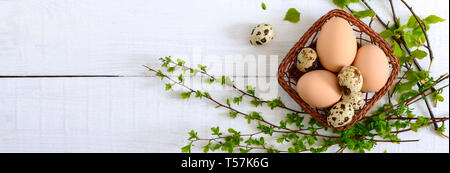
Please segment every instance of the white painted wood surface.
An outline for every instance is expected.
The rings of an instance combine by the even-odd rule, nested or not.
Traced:
[[[0,0],[0,76],[45,75],[120,75],[125,77],[111,78],[40,78],[0,79],[0,152],[180,152],[180,148],[186,144],[187,132],[192,129],[199,131],[199,135],[208,136],[210,127],[220,125],[223,130],[230,127],[247,132],[255,131],[254,124],[249,126],[244,119],[229,119],[225,110],[217,109],[207,101],[194,99],[187,101],[181,99],[178,90],[171,92],[163,92],[164,83],[145,71],[141,64],[157,67],[157,58],[170,55],[183,58],[190,64],[206,63],[212,73],[231,75],[240,84],[250,83],[258,86],[261,96],[265,98],[281,97],[290,107],[299,108],[278,86],[276,79],[276,68],[285,54],[316,19],[335,7],[330,0],[266,0],[267,10],[263,11],[260,6],[261,0],[243,1],[233,0],[167,0],[163,1],[137,0]],[[433,26],[429,33],[436,59],[432,71],[433,77],[449,72],[449,2],[438,0],[416,1],[409,2],[420,16],[435,14],[448,20]],[[380,143],[372,152],[433,152],[449,152],[449,140],[438,136],[428,126],[417,133],[402,134],[401,139],[421,139],[421,142],[398,144]],[[247,42],[252,26],[266,21],[274,26],[276,37],[268,46],[254,47]],[[300,22],[296,24],[282,21],[285,11],[293,6],[302,13]],[[371,1],[375,9],[385,20],[391,18],[388,2]],[[262,114],[269,120],[277,122],[284,117],[284,110],[262,109]],[[448,89],[444,93],[447,100],[434,109],[436,116],[449,116]],[[217,88],[210,88],[212,94],[223,101],[234,92]],[[396,1],[397,13],[404,23],[408,20],[409,11]],[[423,104],[416,104],[416,113],[426,115],[427,111]],[[251,105],[243,105],[242,110],[252,111]],[[375,22],[375,29],[381,32],[381,27]],[[429,64],[425,58],[420,63]],[[197,153],[202,149],[194,148]],[[362,7],[353,5],[357,9]]]

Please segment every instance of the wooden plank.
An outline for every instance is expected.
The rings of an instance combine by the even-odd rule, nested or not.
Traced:
[[[258,72],[252,67],[247,68],[248,74],[242,74],[245,64],[252,65],[256,56],[261,55],[267,62],[262,68],[276,69],[278,64],[291,47],[314,21],[331,9],[336,8],[330,1],[318,2],[313,0],[293,2],[274,1],[266,2],[268,10],[262,10],[258,1],[230,1],[222,0],[216,1],[200,0],[188,1],[182,0],[152,1],[132,0],[125,2],[118,0],[100,0],[96,1],[84,0],[71,1],[67,0],[26,1],[4,0],[0,8],[0,75],[139,75],[143,73],[142,64],[157,65],[156,58],[169,55],[181,57],[194,64],[203,63],[211,67],[215,74],[246,76],[276,76],[276,73]],[[274,26],[276,33],[275,39],[269,46],[253,47],[248,42],[249,33],[255,24],[266,22]],[[448,57],[448,41],[447,22],[429,30],[437,57]],[[448,19],[448,5],[441,5],[447,2],[435,1],[413,4],[420,14],[424,14],[432,8],[433,13]],[[293,24],[282,20],[284,12],[293,6],[302,12],[301,23]],[[389,11],[380,3],[373,3],[385,19],[390,19]],[[399,8],[402,21],[408,20],[406,9]],[[435,63],[448,64],[448,58],[438,58]]]
[[[126,2],[118,0],[47,0],[25,1],[3,0],[0,4],[0,76],[20,76],[28,78],[0,78],[0,152],[179,152],[180,147],[186,142],[187,132],[192,129],[198,130],[200,134],[210,134],[209,127],[219,125],[225,129],[231,127],[249,132],[255,129],[243,120],[228,118],[226,110],[214,109],[211,104],[202,100],[181,101],[178,90],[172,93],[162,92],[164,85],[157,78],[140,76],[152,76],[141,65],[158,66],[157,58],[169,55],[182,58],[192,65],[205,64],[213,75],[238,76],[233,78],[242,89],[246,84],[256,85],[262,97],[268,99],[279,96],[291,107],[299,108],[278,86],[275,76],[278,64],[290,48],[318,17],[335,7],[329,0],[318,1],[267,1],[268,10],[262,11],[258,1],[195,0],[191,1],[177,0],[157,1],[130,0]],[[448,152],[448,140],[439,137],[428,129],[423,129],[418,133],[410,133],[400,138],[405,139],[422,139],[417,143],[410,143],[401,145],[381,143],[371,152],[383,152],[385,148],[390,152]],[[432,71],[433,77],[448,72],[448,20],[432,27],[429,33],[436,58]],[[276,38],[270,45],[259,47],[249,46],[248,36],[252,26],[262,22],[272,23],[276,31]],[[449,20],[448,1],[429,0],[410,2],[420,17],[425,17],[433,9],[432,13]],[[191,78],[187,78],[189,85],[209,90],[223,101],[234,92],[225,88],[215,87],[196,82],[189,82]],[[301,22],[296,24],[282,21],[284,11],[294,6],[302,13]],[[286,112],[279,110],[272,111],[266,108],[260,109],[269,121],[277,122],[283,118]],[[387,1],[383,3],[373,3],[374,9],[385,19],[391,19]],[[439,116],[448,116],[448,99],[433,111]],[[409,17],[409,12],[394,0],[398,9],[397,15],[405,22]],[[75,75],[108,75],[113,78],[71,78]],[[415,110],[420,115],[428,114],[423,104],[418,103]],[[245,104],[241,107],[248,111],[255,110],[252,106]],[[428,59],[420,60],[424,67],[428,65]],[[57,76],[61,78],[45,78],[44,76]],[[375,26],[376,31],[382,31],[381,27]],[[449,95],[446,89],[443,95]]]
[[[164,85],[158,78],[61,78],[23,79],[0,79],[0,105],[0,152],[179,152],[182,145],[186,144],[187,132],[194,128],[202,136],[209,136],[211,126],[220,126],[224,131],[230,127],[248,133],[256,130],[256,124],[248,125],[245,119],[241,118],[232,119],[228,117],[228,111],[221,109],[216,109],[210,102],[193,98],[189,100],[182,100],[178,88],[170,92],[164,92]],[[430,129],[423,129],[418,133],[411,133],[401,136],[402,139],[421,139],[419,143],[397,145],[380,143],[372,152],[383,152],[385,148],[390,152],[448,152],[448,140],[431,133]],[[286,111],[278,109],[271,110],[266,106],[258,109],[267,120],[276,123],[285,118]],[[273,92],[266,92],[260,87],[256,93],[266,93],[268,99],[279,95],[289,107],[299,108],[284,92],[275,87]],[[236,92],[231,91],[220,88],[204,88],[224,103],[226,97],[237,96]],[[249,104],[250,99],[244,97],[244,103],[237,107],[247,113],[256,109]],[[249,78],[248,83],[257,86],[257,78]],[[192,78],[193,83],[201,81],[197,78]],[[202,148],[194,148],[195,152],[200,152]],[[187,83],[191,84],[191,79],[187,78]],[[435,113],[440,116],[445,116],[440,113]],[[193,84],[200,87],[203,85]],[[241,81],[246,79],[236,79]]]

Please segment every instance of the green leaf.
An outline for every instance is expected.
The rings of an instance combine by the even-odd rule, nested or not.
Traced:
[[[288,147],[288,153],[299,153],[295,151],[295,148],[290,147],[289,149]]]
[[[171,56],[166,57],[164,58],[169,62],[171,62],[172,61]]]
[[[287,127],[287,122],[282,120],[279,122],[281,124],[277,127],[280,129],[283,129]]]
[[[395,42],[394,43],[393,48],[393,52],[392,54],[397,57],[401,57],[404,56],[404,53],[400,46]]]
[[[164,61],[161,66],[162,67],[163,67],[167,68],[169,63],[168,61]]]
[[[401,95],[399,99],[399,101],[407,100],[410,96],[414,96],[416,94],[414,93],[413,92],[412,87],[414,87],[415,86],[417,82],[411,81],[407,81],[409,82],[399,83],[395,89],[396,92],[398,93],[402,93],[406,91],[410,91],[406,93]]]
[[[229,85],[233,85],[234,84],[234,80],[233,82],[230,77],[226,76],[228,77],[225,77],[225,84]]]
[[[414,114],[413,114],[412,110],[408,108],[406,112],[408,118],[413,118],[417,116]]]
[[[233,99],[233,103],[237,104],[238,106],[241,101],[242,103],[243,96],[242,95],[238,97],[234,97]]]
[[[411,70],[407,72],[406,76],[409,81],[415,81],[417,82],[423,79],[428,77],[428,71],[417,71]]]
[[[375,12],[369,9],[370,10],[356,11],[352,12],[352,14],[356,17],[360,19],[368,17],[373,17],[375,16]]]
[[[436,92],[433,92],[432,96],[431,101],[436,101],[443,102],[445,99],[442,95]]]
[[[428,55],[427,52],[417,49],[411,52],[411,56],[418,59],[422,59]]]
[[[404,101],[410,98],[419,94],[419,92],[415,90],[411,90],[409,91],[404,93],[400,95],[399,99],[399,103],[400,102]]]
[[[199,69],[204,72],[206,72],[206,70],[207,66],[206,66],[199,64],[198,65]]]
[[[181,95],[183,99],[186,99],[190,98],[191,92],[182,92]]]
[[[182,83],[184,82],[184,79],[183,74],[180,74],[178,77],[179,82]]]
[[[210,150],[211,144],[211,142],[207,142],[209,143],[207,144],[203,147],[203,152],[206,153]]]
[[[188,140],[195,139],[199,139],[197,135],[197,134],[198,133],[193,130],[192,130],[188,133],[190,137],[189,136]]]
[[[251,113],[245,116],[244,118],[248,120],[248,124],[249,122],[250,124],[251,120],[258,119],[262,119],[262,118],[259,112],[251,112]]]
[[[186,62],[180,59],[177,59],[177,65],[179,66],[183,66],[185,63]]]
[[[237,112],[233,111],[230,111],[229,114],[231,118],[235,118],[237,116]]]
[[[284,105],[280,98],[276,98],[276,99],[269,101],[267,101],[267,105],[272,109],[274,109],[276,107],[280,106],[284,106]]]
[[[215,127],[212,127],[211,130],[213,132],[212,135],[216,135],[219,136],[223,134],[221,132],[220,134],[219,126]]]
[[[414,131],[415,132],[417,132],[419,127],[416,123],[412,123],[411,121],[410,125],[410,129]]]
[[[233,85],[234,82],[232,81],[230,77],[226,76],[221,76],[221,77],[216,79],[216,82],[220,83],[221,85],[225,85],[225,84],[229,85]]]
[[[252,123],[251,122],[251,120],[255,119],[251,117],[252,116],[247,115],[243,117],[245,118],[243,119],[247,119],[248,124]]]
[[[438,133],[443,134],[444,133],[446,128],[444,124],[442,124],[437,130]]]
[[[225,76],[221,76],[221,78],[217,78],[216,81],[222,85],[224,85],[226,82],[226,77]]]
[[[379,34],[384,38],[386,39],[389,38],[390,38],[394,36],[394,33],[388,29],[383,31]]]
[[[262,101],[256,100],[258,99],[254,99],[251,101],[252,102],[250,103],[256,107],[259,107],[257,106],[262,105]]]
[[[424,22],[427,24],[432,24],[445,21],[446,20],[435,15],[431,15],[427,17],[424,19]]]
[[[264,10],[266,10],[266,5],[263,1],[261,4],[261,8]]]
[[[230,108],[231,104],[230,106],[230,101],[228,97],[226,101],[227,106],[229,106]]]
[[[283,20],[288,21],[292,23],[298,23],[296,22],[300,21],[300,13],[294,8],[290,8],[286,13],[286,14]]]
[[[310,144],[310,146],[313,145],[317,140],[318,139],[314,136],[306,136],[306,138],[309,146]]]
[[[260,137],[259,141],[259,145],[264,146],[265,142],[263,137]]]
[[[407,27],[407,25],[403,25],[394,30],[394,33],[400,33],[400,35],[403,31],[404,33],[404,31]]]
[[[175,70],[175,67],[169,67],[168,69],[167,67],[167,72],[171,73],[172,72]]]
[[[257,88],[247,85],[246,88],[247,93],[251,95],[255,95],[255,89]]]
[[[208,84],[211,84],[215,81],[214,78],[207,78],[206,81]]]
[[[210,92],[204,92],[203,95],[207,98],[211,98],[210,94],[208,93]]]
[[[346,5],[350,4],[348,2],[348,0],[333,0],[333,3],[341,9],[343,9]]]
[[[220,143],[216,143],[212,149],[210,150],[214,151],[218,149],[222,146]]]
[[[403,37],[408,47],[414,47],[418,46],[417,42],[411,31],[408,31],[403,33]]]
[[[415,28],[419,26],[417,21],[415,17],[414,16],[410,16],[410,17],[406,25],[408,28]]]
[[[285,121],[289,124],[290,124],[294,123],[297,127],[301,128],[305,126],[302,123],[304,119],[304,117],[294,113],[291,113],[286,115],[287,120]],[[311,119],[310,122],[312,122],[315,120]]]
[[[247,153],[251,150],[249,149],[247,149],[239,148],[240,153]]]
[[[189,69],[186,67],[182,66],[182,69],[183,73],[187,73],[185,72]]]
[[[381,114],[377,117],[381,120],[385,120],[386,116],[387,115],[383,113]]]
[[[279,153],[279,151],[277,151],[277,150],[272,148],[268,148],[266,151],[268,152],[266,153]]]
[[[264,125],[259,122],[258,121],[258,125],[257,129],[259,129],[265,133],[263,134],[269,134],[271,137],[274,131],[273,127],[271,125],[270,127],[266,125]]]
[[[192,145],[190,142],[189,144],[183,147],[181,148],[183,149],[181,149],[183,153],[191,153],[191,145]]]
[[[171,89],[173,85],[169,83],[167,83],[165,87],[165,90],[170,90]]]
[[[197,75],[198,71],[197,69],[191,69],[193,68],[189,69],[191,74],[193,74],[195,77]]]
[[[156,76],[160,77],[161,79],[162,80],[163,80],[165,76],[161,71],[162,70],[159,70],[156,72]]]
[[[333,0],[333,3],[340,8],[343,9],[343,8],[351,3],[358,3],[361,1],[359,0]]]
[[[411,64],[413,59],[411,56],[403,56],[399,57],[396,57],[400,60],[399,61],[400,66],[402,66],[406,63]]]
[[[202,95],[201,91],[196,91],[195,93],[195,97],[198,98],[202,98],[203,94]]]
[[[233,134],[237,134],[240,132],[238,132],[232,128],[229,128],[228,131],[229,133]]]
[[[423,44],[423,42],[427,41],[426,40],[425,35],[420,27],[416,27],[413,31],[410,31],[413,38],[417,43],[415,44],[419,45],[419,42]]]
[[[285,140],[286,139],[282,136],[283,137],[277,138],[276,142],[277,140],[277,143],[281,143],[280,144],[284,142]]]
[[[262,117],[259,112],[251,112],[250,115],[255,119],[262,119]]]

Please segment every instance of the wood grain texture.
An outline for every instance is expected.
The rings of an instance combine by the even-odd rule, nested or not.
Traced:
[[[222,129],[233,128],[248,132],[256,130],[257,124],[253,123],[249,125],[244,118],[230,119],[226,110],[214,108],[213,104],[205,100],[193,99],[188,101],[181,99],[179,87],[171,92],[163,92],[163,86],[158,78],[77,78],[55,79],[2,79],[0,89],[0,102],[1,106],[0,111],[0,152],[179,152],[182,145],[186,144],[187,132],[194,128],[201,136],[209,136],[211,127],[219,125]],[[426,128],[417,133],[411,133],[407,135],[401,135],[401,139],[422,139],[416,143],[394,144],[380,143],[372,152],[382,152],[386,149],[390,152],[448,152],[448,140],[431,133],[431,129]],[[277,109],[271,110],[266,107],[259,110],[266,119],[275,123],[284,118],[286,111]],[[217,98],[223,102],[234,92],[217,88],[206,88]],[[254,107],[244,103],[239,109],[245,112],[253,111]],[[278,96],[289,98],[285,92],[266,94],[267,98]],[[243,79],[237,80],[248,80],[249,84],[256,85],[257,78]],[[294,108],[300,108],[293,102],[288,100],[287,105]],[[273,141],[274,146],[286,147],[277,143]],[[194,151],[201,152],[201,148],[195,148]],[[259,88],[258,93],[266,93]],[[282,90],[276,86],[271,89]],[[196,77],[192,81],[200,81]],[[250,101],[247,97],[244,102]]]
[[[256,125],[248,125],[244,119],[228,119],[226,110],[216,109],[207,101],[194,99],[188,102],[180,98],[179,91],[163,92],[164,83],[145,71],[141,64],[157,67],[157,58],[170,55],[183,58],[189,65],[206,64],[213,74],[235,76],[234,80],[241,85],[252,84],[257,86],[262,96],[268,99],[279,96],[291,107],[299,108],[286,93],[280,89],[276,81],[276,70],[281,59],[316,19],[335,7],[330,0],[307,0],[265,1],[268,10],[261,10],[260,1],[198,0],[170,0],[164,1],[130,0],[0,0],[0,76],[61,75],[120,75],[120,78],[0,78],[0,152],[180,152],[180,147],[186,144],[187,132],[192,129],[199,131],[199,135],[208,135],[210,127],[220,125],[223,129],[231,127],[251,133]],[[448,72],[449,58],[449,26],[448,1],[429,0],[425,1],[411,1],[410,4],[420,16],[434,14],[447,19],[444,23],[434,24],[429,32],[436,59],[433,65],[432,76]],[[425,128],[416,133],[403,134],[402,139],[422,139],[416,143],[394,144],[380,143],[372,152],[426,152],[449,152],[449,141],[436,135],[429,128]],[[261,47],[252,47],[248,41],[252,26],[263,22],[273,24],[276,36],[271,44]],[[301,11],[301,21],[296,25],[282,20],[284,14],[291,6]],[[391,18],[388,2],[374,2],[374,8],[384,20]],[[266,118],[274,122],[281,120],[286,112],[279,110],[272,111],[266,108],[261,110]],[[436,116],[449,116],[448,90],[444,91],[447,100],[434,109]],[[398,2],[394,1],[398,9],[397,14],[404,23],[409,19],[409,11]],[[234,92],[220,88],[206,88],[223,100]],[[427,111],[423,104],[415,104],[417,114],[426,115]],[[244,104],[242,108],[247,111],[254,110],[249,104]],[[206,87],[198,82],[191,82],[195,87]],[[428,62],[426,58],[419,62],[427,66]],[[375,31],[381,31],[382,27],[375,25]],[[386,100],[376,103],[382,105]],[[201,148],[194,148],[197,153]]]

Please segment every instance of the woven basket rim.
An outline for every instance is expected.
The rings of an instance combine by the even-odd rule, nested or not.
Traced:
[[[343,10],[339,9],[335,9],[330,11],[315,22],[303,35],[290,50],[283,59],[278,68],[277,78],[280,85],[292,98],[295,101],[301,106],[304,111],[310,115],[324,126],[338,130],[344,130],[348,128],[365,116],[374,105],[377,102],[384,96],[397,78],[399,71],[399,63],[397,58],[392,53],[392,49],[385,39],[366,24],[357,18]],[[340,17],[348,21],[353,26],[359,29],[360,34],[364,33],[370,37],[372,44],[376,43],[379,48],[381,48],[388,58],[391,66],[391,73],[384,87],[374,94],[368,102],[367,99],[362,109],[357,113],[356,113],[351,122],[344,126],[336,128],[329,125],[326,120],[326,115],[322,115],[318,111],[314,109],[301,99],[296,90],[292,85],[296,86],[296,81],[292,84],[289,71],[295,60],[296,55],[301,48],[308,47],[312,45],[324,23],[333,17]],[[306,44],[312,37],[311,43],[307,46]]]

